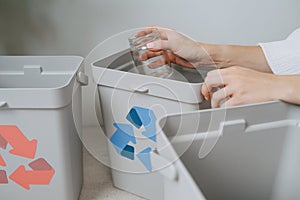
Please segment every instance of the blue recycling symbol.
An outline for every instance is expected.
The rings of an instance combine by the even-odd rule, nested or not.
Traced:
[[[129,142],[136,144],[137,143],[134,132],[133,126],[139,129],[144,126],[145,131],[142,132],[142,136],[143,135],[154,142],[156,142],[156,118],[154,113],[151,109],[135,106],[130,109],[130,110],[126,117],[130,124],[120,123],[113,123],[113,125],[116,129],[112,136],[111,135],[110,141],[113,145],[117,153],[122,156],[131,160],[134,160],[135,156],[135,147],[130,145],[129,146]],[[150,155],[152,148],[148,147],[136,154],[137,157],[147,169],[148,171],[152,171],[152,167]]]

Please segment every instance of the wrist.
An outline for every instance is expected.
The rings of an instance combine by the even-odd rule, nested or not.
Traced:
[[[270,75],[274,77],[273,83],[275,84],[270,87],[273,87],[272,92],[273,90],[272,98],[273,96],[273,100],[278,100],[290,102],[289,97],[293,97],[294,93],[294,89],[293,87],[294,85],[290,83],[289,78],[288,76],[278,75],[272,75],[274,74]]]
[[[216,68],[225,68],[230,66],[234,66],[231,63],[230,59],[230,55],[231,47],[228,45],[221,45],[209,44],[199,43],[206,52],[209,58],[208,58],[211,64],[214,65],[215,65]]]

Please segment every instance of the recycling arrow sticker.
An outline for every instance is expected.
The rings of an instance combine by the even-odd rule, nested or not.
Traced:
[[[153,142],[156,142],[156,118],[154,112],[151,110],[143,107],[133,106],[130,110],[126,117],[126,118],[131,124],[117,123],[112,124],[116,129],[113,135],[111,136],[110,141],[113,145],[117,153],[122,156],[131,160],[134,160],[135,156],[135,147],[128,144],[131,143],[136,144],[137,142],[135,137],[134,132],[133,126],[138,129],[139,129],[143,126],[145,130],[142,133],[145,137]],[[151,147],[147,147],[136,154],[137,157],[142,163],[148,171],[152,171],[151,157],[150,156],[152,149]]]
[[[0,184],[9,184],[8,178],[28,191],[30,189],[30,185],[49,185],[54,175],[55,171],[51,165],[43,158],[39,158],[29,163],[31,170],[27,170],[25,166],[21,165],[8,176],[7,175],[5,170],[0,170]],[[8,152],[13,155],[18,156],[25,158],[34,159],[36,154],[37,145],[38,141],[36,139],[28,140],[18,127],[13,125],[0,125],[0,149],[6,149],[9,144],[13,148]],[[5,167],[8,165],[0,154],[0,167]]]
[[[6,149],[7,144],[11,145],[13,149],[9,151],[12,154],[23,157],[28,158],[34,158],[36,152],[37,140],[33,140],[29,141],[19,129],[15,126],[2,126],[4,125],[0,126],[0,135],[2,138],[2,145],[0,144],[2,148]]]

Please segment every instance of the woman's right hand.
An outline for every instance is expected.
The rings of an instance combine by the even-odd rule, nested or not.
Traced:
[[[159,40],[146,44],[149,51],[141,56],[141,60],[146,60],[156,56],[161,55],[165,51],[168,55],[169,61],[180,65],[185,67],[192,68],[196,68],[202,65],[213,65],[214,63],[206,51],[201,44],[179,33],[174,30],[155,26],[151,26],[153,27],[148,27],[141,31],[136,34],[137,37],[145,35],[149,33],[154,29],[158,29],[161,36],[161,40]]]

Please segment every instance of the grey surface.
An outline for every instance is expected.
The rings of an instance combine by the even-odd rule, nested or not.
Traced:
[[[210,1],[204,0],[167,0],[163,1],[159,0],[146,1],[134,0],[128,1],[108,0],[57,0],[47,1],[25,0],[21,2],[17,0],[0,0],[0,25],[1,29],[0,48],[0,54],[40,54],[47,55],[72,54],[86,56],[95,46],[109,37],[120,32],[131,28],[142,27],[153,24],[176,29],[199,41],[213,43],[255,44],[259,42],[283,39],[300,25],[299,14],[300,1],[296,0],[214,0]],[[84,125],[96,125],[97,121],[93,116],[94,106],[89,103],[89,94],[93,94],[93,83],[84,92]],[[119,45],[117,42],[114,46],[118,49]]]
[[[112,182],[110,169],[98,161],[84,148],[83,151],[83,155],[84,177],[84,182],[80,198],[79,200],[116,200],[120,199],[135,200],[142,200],[144,199],[137,196],[122,190],[118,189],[114,187]]]

